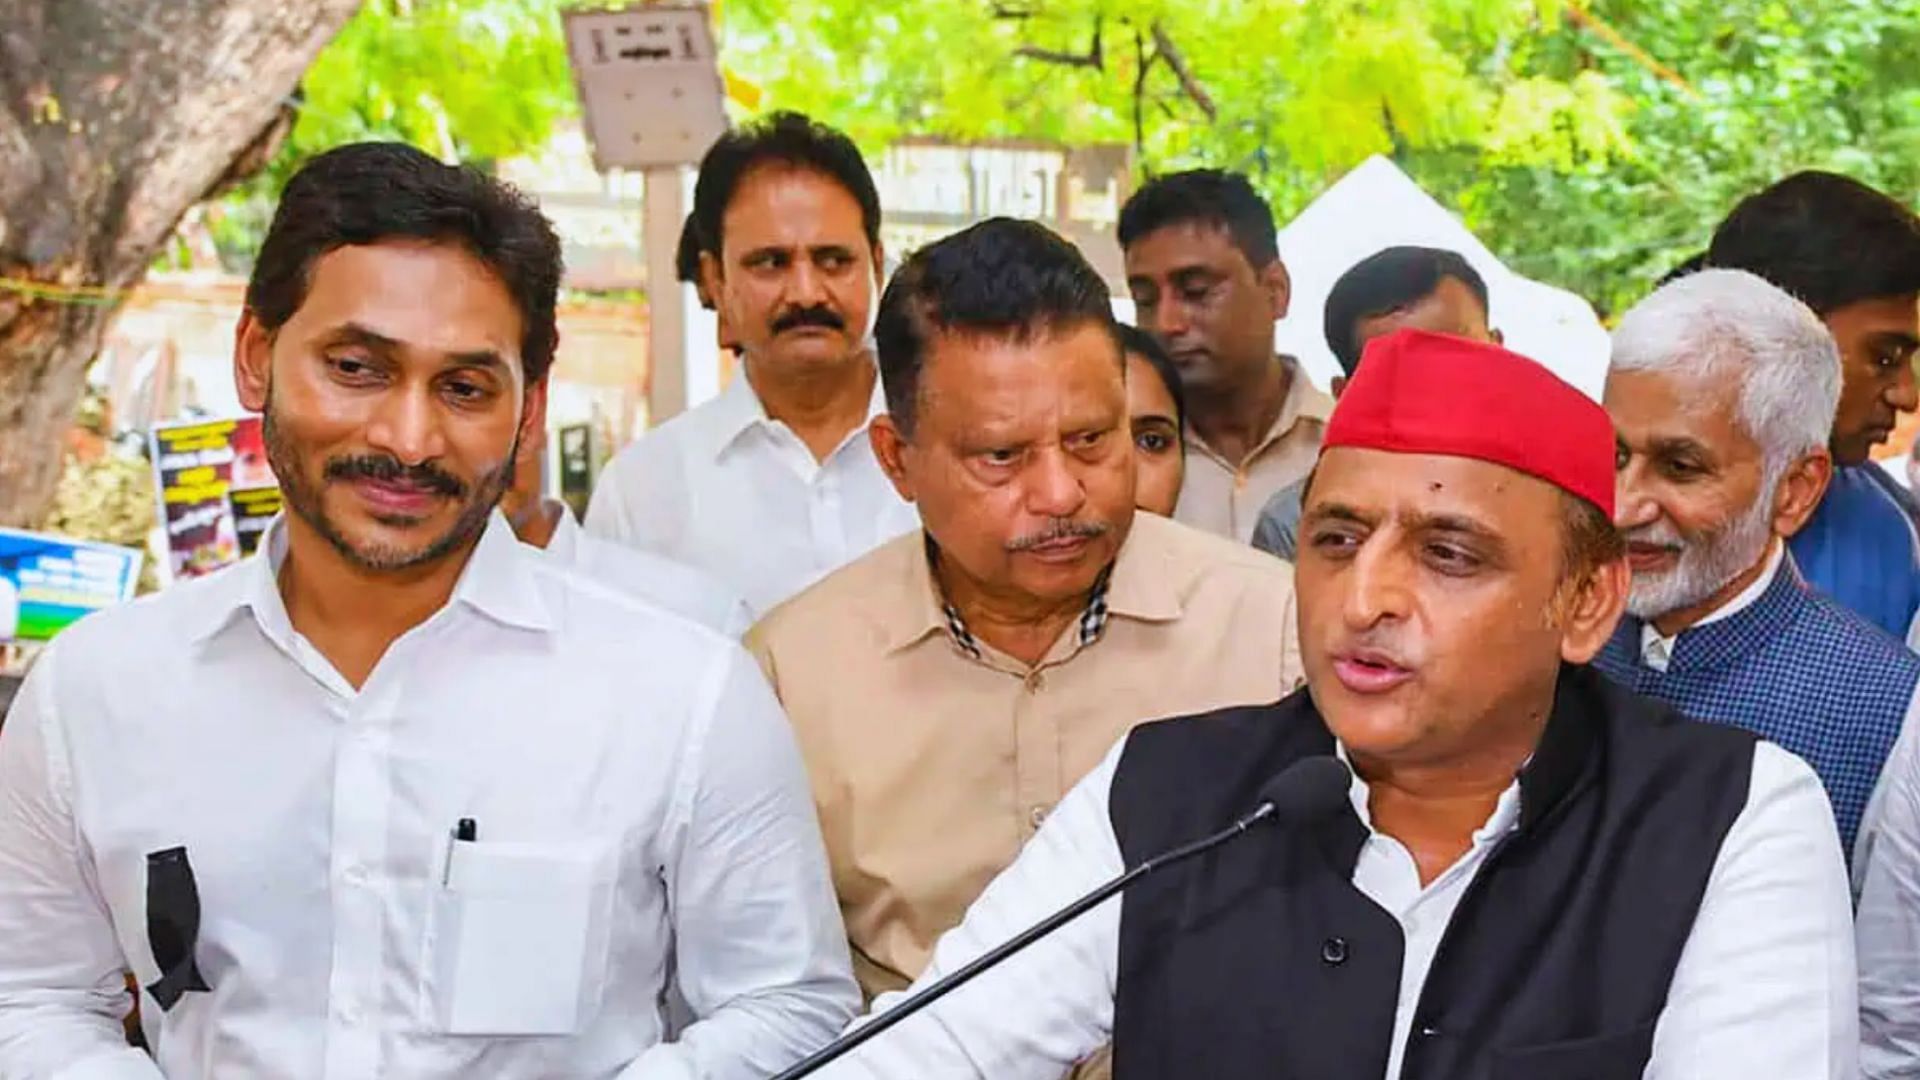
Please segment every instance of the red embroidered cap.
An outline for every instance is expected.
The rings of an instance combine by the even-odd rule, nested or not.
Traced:
[[[1340,446],[1471,458],[1499,464],[1541,479],[1590,502],[1612,517],[1615,499],[1615,432],[1604,408],[1536,362],[1504,348],[1451,335],[1407,329],[1369,342],[1323,433],[1323,450]]]

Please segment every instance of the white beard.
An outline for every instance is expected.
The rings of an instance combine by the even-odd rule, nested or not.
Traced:
[[[1771,499],[1761,497],[1734,523],[1690,543],[1665,521],[1625,531],[1627,542],[1680,547],[1679,560],[1672,569],[1661,572],[1633,572],[1627,608],[1630,614],[1646,622],[1700,604],[1734,578],[1755,565],[1765,553],[1773,537]],[[1772,485],[1763,485],[1762,492],[1770,491]]]

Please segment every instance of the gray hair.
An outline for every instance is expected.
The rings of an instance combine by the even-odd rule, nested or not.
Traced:
[[[1739,425],[1762,447],[1769,487],[1795,458],[1827,444],[1836,413],[1841,385],[1840,357],[1833,337],[1809,306],[1754,274],[1739,270],[1711,269],[1689,274],[1658,289],[1627,312],[1612,335],[1611,371],[1662,373],[1691,384],[1733,375],[1739,387]]]

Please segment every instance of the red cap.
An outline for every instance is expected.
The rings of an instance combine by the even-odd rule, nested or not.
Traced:
[[[1615,432],[1604,408],[1534,361],[1501,347],[1449,335],[1406,329],[1370,342],[1326,427],[1322,450],[1345,445],[1393,452],[1467,457],[1499,464],[1546,481],[1597,506],[1612,518],[1615,498]]]

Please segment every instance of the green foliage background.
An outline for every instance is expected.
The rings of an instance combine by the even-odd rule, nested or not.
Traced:
[[[848,130],[871,152],[906,134],[1136,143],[1144,172],[1207,164],[1249,171],[1285,218],[1370,153],[1390,154],[1521,272],[1579,291],[1606,312],[1618,312],[1670,266],[1702,247],[1714,224],[1739,196],[1800,167],[1836,168],[1911,200],[1920,189],[1920,0],[1590,0],[1576,11],[1552,0],[723,0],[719,17],[728,69],[765,90],[760,108],[798,108]],[[224,199],[211,218],[223,250],[240,258],[263,226],[273,190],[303,157],[352,138],[402,137],[446,156],[485,162],[538,149],[556,122],[576,112],[554,0],[372,0],[309,73],[295,131],[270,172]],[[1641,51],[1630,56],[1596,21]]]

